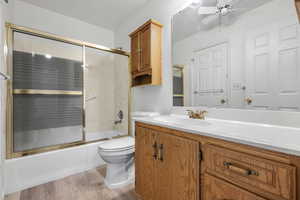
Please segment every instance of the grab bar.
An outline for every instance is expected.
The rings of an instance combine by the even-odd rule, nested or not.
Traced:
[[[3,80],[9,80],[11,78],[9,76],[1,72],[0,71],[0,76],[1,76]]]

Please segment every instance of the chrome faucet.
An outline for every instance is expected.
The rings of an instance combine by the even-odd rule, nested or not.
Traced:
[[[197,110],[195,111],[191,110],[187,110],[189,118],[196,119],[198,119],[205,120],[205,116],[208,112],[204,110],[202,111]]]

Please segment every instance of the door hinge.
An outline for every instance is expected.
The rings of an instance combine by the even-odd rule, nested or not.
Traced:
[[[203,159],[202,151],[199,151],[198,156],[200,161],[204,160]]]
[[[135,129],[134,133],[135,137],[137,135],[136,131]]]

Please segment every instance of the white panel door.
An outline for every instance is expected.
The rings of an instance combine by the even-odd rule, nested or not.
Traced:
[[[299,110],[300,106],[300,71],[299,67],[300,61],[300,49],[299,24],[291,24],[290,19],[289,22],[278,22],[272,25],[252,31],[247,34],[246,47],[246,98],[251,98],[253,103],[245,105],[250,108],[259,109],[292,110]]]
[[[277,47],[276,52],[276,60],[278,64],[276,66],[275,73],[276,75],[275,82],[277,90],[275,98],[277,99],[277,108],[280,110],[300,110],[300,51],[300,47],[299,24],[293,24],[289,23],[282,23],[277,26],[278,34],[276,34]]]
[[[192,86],[193,106],[219,106],[226,105],[227,99],[227,92],[226,88],[227,82],[227,62],[228,58],[227,51],[227,43],[224,43],[195,52],[194,64],[193,68],[192,77]]]
[[[274,52],[274,36],[272,33],[275,27],[271,26],[270,27],[260,28],[256,31],[252,31],[252,32],[248,34],[246,42],[246,97],[252,99],[252,103],[246,104],[246,106],[251,107],[257,109],[270,109],[274,106],[274,102],[270,100],[274,97],[274,93],[272,85],[273,85],[273,81],[272,77],[274,76],[271,69],[275,63],[273,50]]]

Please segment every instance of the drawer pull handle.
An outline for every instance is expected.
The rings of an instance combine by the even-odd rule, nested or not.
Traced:
[[[164,149],[163,144],[160,144],[159,147],[159,160],[163,162],[164,158],[163,157],[163,147]]]
[[[155,161],[157,158],[157,143],[156,142],[152,145],[154,152],[153,157]]]
[[[226,168],[235,172],[243,174],[248,176],[253,175],[258,176],[259,174],[258,172],[254,170],[246,169],[236,166],[233,164],[229,162],[226,162],[225,160],[224,165]]]

